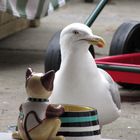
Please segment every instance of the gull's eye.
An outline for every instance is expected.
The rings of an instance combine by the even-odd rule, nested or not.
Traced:
[[[79,32],[75,30],[72,32],[76,35],[80,33]]]

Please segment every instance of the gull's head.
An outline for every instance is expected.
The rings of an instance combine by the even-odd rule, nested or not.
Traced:
[[[98,36],[93,34],[91,29],[87,26],[85,24],[79,23],[75,23],[71,24],[65,27],[62,31],[60,35],[60,45],[62,49],[62,47],[65,48],[80,48],[78,47],[82,48],[86,47],[88,50],[89,45],[93,45],[101,48],[105,46],[105,42],[104,39]]]

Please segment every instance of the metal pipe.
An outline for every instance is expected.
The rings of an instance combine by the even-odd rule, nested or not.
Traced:
[[[109,0],[102,0],[98,3],[100,4],[97,4],[97,5],[93,11],[92,11],[90,15],[86,20],[84,24],[85,24],[89,27],[91,27],[91,26],[96,19],[99,14],[102,10]]]

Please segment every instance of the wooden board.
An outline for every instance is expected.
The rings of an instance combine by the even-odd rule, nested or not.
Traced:
[[[4,12],[0,12],[0,39],[2,39],[17,32],[21,31],[30,27],[38,27],[40,24],[40,20],[34,19],[36,20],[28,20],[24,18],[18,18],[9,14]]]
[[[0,27],[0,39],[4,38],[12,34],[27,28],[29,27],[29,21],[28,21],[24,19],[21,19],[18,18],[14,19],[4,24],[1,24]]]

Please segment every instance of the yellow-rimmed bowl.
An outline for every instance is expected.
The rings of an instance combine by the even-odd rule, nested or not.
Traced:
[[[66,140],[101,140],[100,134],[101,134],[99,123],[97,110],[93,108],[89,107],[80,106],[76,105],[63,105],[65,112],[60,116],[61,124],[62,122],[61,127],[58,133],[58,135],[62,135],[64,136]]]

